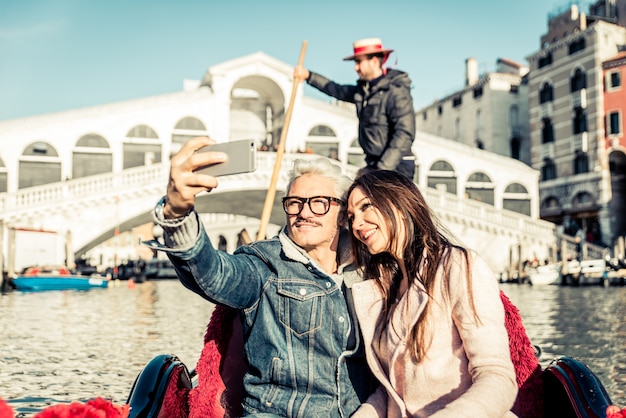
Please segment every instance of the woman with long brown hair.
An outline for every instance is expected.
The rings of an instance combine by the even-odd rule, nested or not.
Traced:
[[[454,243],[443,234],[417,186],[408,178],[392,171],[374,170],[359,175],[347,193],[347,214],[355,257],[363,272],[365,281],[354,285],[353,291],[357,313],[365,344],[368,364],[382,385],[353,416],[358,417],[494,417],[515,416],[511,411],[518,389],[504,322],[504,312],[497,281],[485,262],[473,252]]]

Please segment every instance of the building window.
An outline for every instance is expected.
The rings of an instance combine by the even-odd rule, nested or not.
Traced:
[[[553,87],[549,82],[548,84],[547,82],[543,84],[539,94],[539,100],[540,104],[553,101]]]
[[[552,122],[550,118],[545,118],[541,121],[543,122],[542,131],[542,143],[547,143],[554,142],[554,128]]]
[[[585,49],[585,38],[579,38],[579,39],[569,44],[569,47],[568,54],[571,55],[577,52]]]
[[[573,120],[573,134],[579,134],[583,132],[587,131],[587,123],[586,112],[580,108],[575,108],[575,114]]]
[[[458,97],[454,97],[452,101],[452,105],[453,107],[457,107],[461,105],[462,103],[462,96],[456,96]]]
[[[548,65],[552,64],[552,55],[550,52],[543,57],[540,58],[538,62],[538,68],[542,68]]]
[[[479,86],[473,89],[473,96],[475,99],[480,98],[483,94],[483,87],[481,86]]]
[[[570,92],[574,92],[579,91],[585,88],[586,88],[586,74],[579,68],[575,70],[574,74],[570,80]]]
[[[613,90],[619,89],[621,86],[621,74],[619,70],[615,71],[612,71],[607,73],[606,80],[607,86],[606,90],[610,91]]]
[[[442,105],[438,105],[438,110],[437,108],[438,114],[438,115],[442,115],[443,111],[443,109]]]
[[[516,137],[514,136],[510,141],[510,154],[511,158],[518,160],[520,159],[521,139],[522,138]]]
[[[581,151],[577,151],[574,160],[574,174],[578,174],[587,173],[589,170],[589,159],[587,154]]]
[[[519,91],[519,85],[511,85],[510,88],[510,93],[515,94],[517,94]]]
[[[546,181],[548,180],[555,179],[556,177],[556,166],[553,160],[546,158],[542,167],[541,168],[541,175],[542,181]]]
[[[620,112],[616,111],[614,112],[610,112],[607,117],[608,117],[608,135],[620,135],[621,133],[621,129]]]
[[[424,121],[427,120],[427,113],[425,110],[422,114],[423,119]]]

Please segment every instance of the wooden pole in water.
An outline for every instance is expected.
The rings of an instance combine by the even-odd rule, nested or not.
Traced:
[[[270,185],[267,192],[260,223],[259,229],[257,235],[257,240],[265,239],[267,226],[270,218],[276,192],[276,185],[280,171],[283,156],[284,152],[287,133],[289,126],[298,85],[301,79],[294,77],[292,91],[290,101],[286,111],[285,118],[276,155],[273,173]],[[303,65],[307,44],[306,39],[302,44],[298,62],[298,66]]]

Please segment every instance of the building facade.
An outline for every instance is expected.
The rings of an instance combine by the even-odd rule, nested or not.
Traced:
[[[466,60],[466,78],[464,87],[424,108],[416,111],[416,124],[418,131],[424,132],[518,160],[530,165],[530,146],[528,118],[528,87],[527,82],[528,68],[510,60],[498,58],[495,71],[479,75],[478,63],[473,57]]]
[[[626,236],[626,185],[626,142],[624,117],[626,113],[626,87],[624,83],[626,79],[626,51],[622,51],[612,58],[603,63],[603,77],[605,84],[604,101],[605,127],[605,150],[608,160],[608,173],[610,177],[610,184],[611,196],[609,205],[610,221],[611,230],[618,236]],[[624,254],[623,246],[619,253]],[[624,245],[620,241],[618,245]]]
[[[530,65],[528,98],[529,104],[531,148],[531,166],[541,172],[539,185],[540,201],[540,217],[555,223],[566,233],[572,235],[583,233],[587,241],[611,246],[616,237],[624,234],[623,227],[615,229],[617,219],[624,214],[615,211],[624,203],[612,204],[612,184],[609,157],[611,150],[606,145],[605,73],[603,63],[617,55],[626,42],[626,29],[617,17],[617,10],[624,10],[625,0],[604,0],[591,5],[589,16],[581,12],[575,4],[548,17],[548,31],[541,39],[541,48],[527,58]]]

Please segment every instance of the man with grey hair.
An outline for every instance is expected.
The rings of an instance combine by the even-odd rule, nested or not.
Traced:
[[[240,247],[232,254],[215,250],[194,208],[195,196],[202,191],[209,192],[217,186],[217,178],[195,172],[201,167],[225,161],[227,157],[223,152],[194,152],[215,142],[205,136],[188,141],[171,160],[170,176],[166,195],[155,207],[155,220],[164,230],[164,245],[152,244],[153,248],[166,251],[176,268],[180,281],[188,288],[211,302],[238,310],[242,321],[244,340],[244,357],[248,366],[244,381],[243,411],[245,416],[334,417],[349,417],[376,387],[364,359],[358,325],[352,307],[351,287],[354,282],[362,280],[353,263],[348,233],[341,221],[342,195],[352,182],[338,167],[325,158],[295,161],[283,202],[287,223],[276,237]]]

